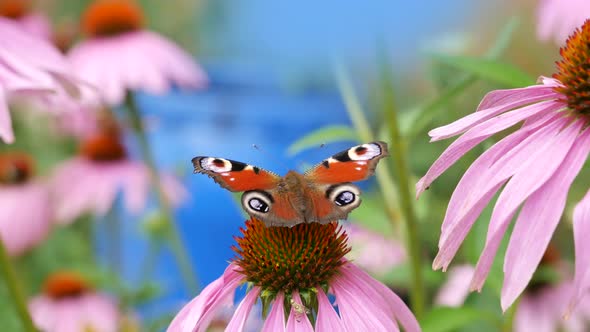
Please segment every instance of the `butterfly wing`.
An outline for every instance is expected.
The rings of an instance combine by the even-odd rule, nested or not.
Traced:
[[[377,141],[352,147],[347,150],[342,151],[323,161],[305,173],[306,177],[315,183],[322,184],[333,184],[360,181],[366,179],[372,175],[379,161],[388,155],[387,143],[381,141]]]
[[[388,155],[387,143],[378,141],[359,145],[338,153],[320,163],[305,173],[306,180],[314,185],[309,187],[307,196],[312,207],[310,210],[311,216],[316,222],[325,223],[340,219],[345,219],[351,211],[361,204],[360,189],[351,183],[366,179],[373,174],[379,161]]]
[[[227,159],[214,157],[194,157],[192,161],[195,173],[202,173],[207,175],[222,187],[230,191],[235,192],[254,190],[266,190],[274,188],[278,184],[280,177],[273,173],[251,165]]]

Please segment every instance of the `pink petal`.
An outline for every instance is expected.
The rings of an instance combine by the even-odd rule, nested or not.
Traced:
[[[9,144],[14,142],[14,134],[12,128],[11,117],[6,98],[5,94],[4,89],[0,88],[0,137],[4,142]]]
[[[535,87],[530,87],[528,92],[523,93],[526,97],[514,100],[510,99],[508,103],[503,103],[490,108],[482,109],[459,119],[452,123],[432,130],[428,133],[430,137],[432,137],[431,141],[437,141],[457,135],[467,130],[476,125],[502,113],[513,109],[517,110],[524,105],[537,102],[548,99],[558,97],[558,95],[550,88],[542,86],[533,86]]]
[[[568,154],[554,174],[544,185],[531,195],[524,205],[516,222],[508,247],[504,264],[505,277],[502,292],[502,307],[505,311],[524,289],[532,277],[535,270],[541,260],[549,242],[564,210],[568,192],[573,181],[584,164],[590,152],[590,130],[586,130],[583,134],[579,136]]]
[[[307,332],[305,331],[313,332],[314,330],[305,312],[300,312],[292,304],[285,331],[292,332]],[[299,294],[296,290],[292,295],[292,300],[297,304],[302,307],[304,307]]]
[[[568,314],[574,311],[579,304],[590,289],[590,241],[587,239],[590,239],[590,191],[588,191],[582,200],[576,206],[574,210],[573,227],[575,251],[575,266],[574,291],[568,309]]]
[[[473,277],[474,267],[470,265],[463,265],[461,266],[456,266],[451,268],[448,273],[448,278],[441,288],[439,290],[434,301],[437,305],[453,307],[458,307],[462,306],[469,293],[469,283]]]
[[[511,104],[515,102],[523,101],[527,98],[536,96],[538,97],[553,92],[553,97],[559,97],[558,93],[554,91],[552,86],[547,86],[542,84],[540,85],[534,85],[522,88],[498,90],[495,90],[486,94],[478,106],[477,111],[485,110],[494,107]],[[529,104],[525,102],[522,105]]]
[[[517,332],[555,332],[557,329],[557,323],[552,314],[547,310],[546,302],[542,299],[538,299],[534,297],[524,296],[519,305],[514,320],[514,331]]]
[[[542,113],[553,112],[563,107],[562,102],[548,101],[527,106],[501,115],[490,119],[473,127],[449,146],[437,160],[432,165],[424,177],[420,179],[416,186],[416,195],[417,197],[441,174],[445,171],[467,152],[480,143],[494,134],[512,126],[517,123],[523,120]],[[536,126],[531,126],[526,130],[533,130]],[[543,123],[537,123],[538,126]]]
[[[406,332],[419,332],[421,329],[415,317],[402,299],[386,286],[373,278],[365,272],[353,264],[351,263],[347,263],[342,268],[347,268],[353,282],[357,279],[365,285],[361,288],[368,289],[374,289],[378,292],[374,295],[379,295],[372,299],[382,299],[387,307],[389,311],[388,315],[395,317],[400,323]]]
[[[201,332],[206,330],[214,315],[219,309],[225,305],[231,305],[235,290],[239,284],[243,281],[244,277],[239,271],[236,265],[230,264],[226,269],[223,275],[207,286],[199,295],[186,305],[182,309],[173,320],[167,330],[169,332]]]
[[[318,300],[318,311],[315,328],[315,332],[345,331],[345,329],[340,318],[334,309],[327,296],[319,286],[315,288],[318,290],[317,298]]]
[[[493,262],[494,257],[503,236],[514,214],[522,202],[547,181],[555,172],[572,146],[583,124],[581,120],[563,129],[559,134],[552,137],[548,135],[540,142],[530,142],[529,146],[534,148],[528,153],[519,153],[511,161],[518,160],[514,174],[500,195],[494,208],[489,226],[485,247],[476,266],[476,270],[470,287],[477,290],[481,289]],[[495,176],[502,177],[501,172]],[[523,152],[527,147],[523,147]]]
[[[513,155],[525,141],[535,140],[540,136],[544,135],[551,129],[556,132],[558,128],[556,122],[551,125],[540,129],[532,134],[524,130],[519,130],[503,139],[481,155],[469,168],[462,177],[451,197],[441,229],[441,234],[439,242],[439,252],[433,263],[433,268],[438,269],[442,267],[445,270],[475,221],[483,209],[511,174],[507,174],[504,179],[491,183],[491,179],[497,172],[490,171],[495,164],[496,168],[504,166],[513,168],[514,166],[503,163],[496,163],[500,158]]]
[[[267,318],[264,323],[263,327],[262,332],[285,332],[285,325],[284,302],[284,293],[280,292],[275,298],[270,312]]]
[[[255,286],[248,292],[245,298],[241,301],[232,318],[226,327],[225,331],[230,332],[239,332],[243,331],[245,324],[252,309],[261,291],[260,287]]]

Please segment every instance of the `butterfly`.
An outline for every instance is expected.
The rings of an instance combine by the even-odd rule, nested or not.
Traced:
[[[300,223],[317,222],[323,224],[346,218],[351,211],[361,204],[360,189],[351,183],[366,179],[372,175],[379,161],[389,155],[386,142],[377,141],[355,146],[340,152],[321,162],[302,174],[292,170],[282,177],[255,166],[223,158],[198,156],[192,159],[195,173],[206,174],[222,187],[233,192],[243,192],[241,199],[242,206],[249,215],[263,221],[266,226],[293,226]]]

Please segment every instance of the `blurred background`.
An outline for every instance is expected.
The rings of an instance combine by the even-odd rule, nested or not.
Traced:
[[[402,130],[406,135],[414,184],[450,142],[428,144],[428,130],[456,119],[473,111],[487,90],[518,87],[521,81],[532,82],[539,75],[551,76],[560,45],[535,39],[535,17],[537,1],[478,1],[458,0],[421,2],[380,0],[368,2],[314,1],[281,2],[266,0],[237,1],[221,0],[140,0],[146,19],[146,28],[167,37],[189,52],[205,71],[209,82],[205,88],[197,90],[174,89],[163,96],[137,91],[137,101],[159,169],[175,174],[188,191],[188,198],[174,210],[179,231],[196,274],[201,289],[221,275],[234,254],[231,248],[245,219],[237,198],[205,176],[192,174],[191,159],[196,156],[217,156],[245,162],[284,175],[290,168],[300,171],[358,142],[348,129],[352,126],[343,84],[349,82],[377,138],[383,116],[379,104],[380,76],[384,70],[391,74],[395,107],[402,120]],[[48,241],[18,259],[19,271],[30,279],[29,293],[35,293],[46,274],[68,261],[71,268],[93,276],[100,288],[111,290],[130,304],[143,330],[161,330],[185,302],[197,295],[187,288],[172,252],[158,241],[160,210],[153,192],[149,205],[139,214],[128,214],[120,196],[115,204],[122,225],[120,271],[110,270],[109,249],[112,245],[107,221],[81,220],[73,228],[92,227],[93,264],[89,264],[85,255],[71,254],[83,251],[86,243],[64,229],[57,229]],[[441,221],[451,192],[464,170],[477,155],[473,152],[438,180],[437,185],[418,202],[418,213],[422,222],[423,253],[430,296],[444,281],[444,274],[430,271],[429,265],[435,254]],[[48,177],[52,168],[74,150],[75,143],[31,130],[30,119],[14,115],[16,142],[6,149],[22,148],[39,157],[39,167]],[[57,32],[72,44],[80,39],[77,30],[82,13],[92,1],[32,1],[33,10],[47,14]],[[385,204],[378,198],[375,180],[370,180],[361,185],[367,196],[366,202],[350,217],[353,222],[403,243],[403,232],[394,228],[385,213],[373,212]],[[489,56],[514,65],[520,82],[477,76],[456,65],[451,58],[458,55],[476,57]],[[383,280],[402,293],[408,284],[406,267],[384,273]],[[476,238],[485,236],[485,224],[457,260],[467,262],[477,258],[479,251],[468,246],[482,246]],[[500,313],[496,295],[485,294],[475,301],[496,314]],[[139,158],[141,148],[128,132],[124,140],[130,155]],[[11,316],[11,308],[5,308],[3,317]],[[337,72],[344,73],[344,80],[338,80]],[[47,142],[57,142],[54,147],[46,148]],[[562,250],[572,253],[567,243]]]

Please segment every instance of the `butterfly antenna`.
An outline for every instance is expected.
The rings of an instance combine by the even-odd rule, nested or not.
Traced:
[[[319,162],[324,159],[328,157],[327,156],[318,154],[317,152],[319,151],[323,151],[326,145],[326,143],[322,143],[308,150],[313,154],[314,157],[317,155],[320,158],[317,160],[313,158],[315,161],[312,165],[308,162],[303,161],[299,160],[297,163],[297,168],[295,169],[302,171],[306,171],[312,167],[315,163],[315,162]]]
[[[290,168],[284,161],[277,158],[275,154],[270,153],[267,151],[266,151],[260,146],[256,144],[252,144],[252,148],[262,153],[270,159],[277,164],[283,166],[286,170],[290,169]]]

